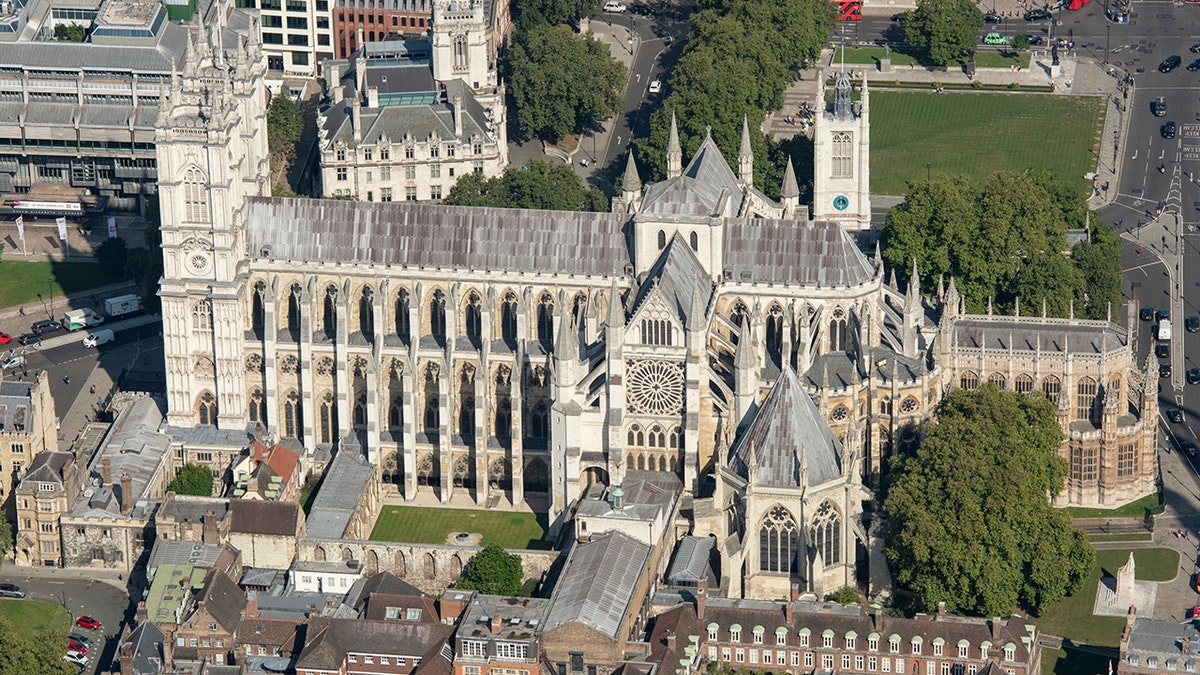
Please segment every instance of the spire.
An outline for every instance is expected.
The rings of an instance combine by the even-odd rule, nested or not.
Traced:
[[[1069,305],[1069,319],[1073,320],[1075,319],[1074,306],[1074,298],[1071,298]]]
[[[834,115],[840,118],[848,118],[851,114],[851,84],[844,65],[835,82],[834,95]]]
[[[1014,313],[1015,317],[1020,317],[1020,300],[1019,296],[1015,296]]]
[[[882,265],[881,250],[878,238],[875,243],[874,257],[873,261],[876,269],[880,269],[881,263]],[[789,168],[790,166],[790,160],[789,162]]]
[[[735,358],[735,370],[742,373],[748,373],[753,371],[754,365],[751,331],[749,320],[743,324]]]
[[[915,302],[920,296],[920,281],[918,268],[916,259],[914,257],[908,290],[908,298],[910,302]]]
[[[789,155],[781,188],[780,196],[785,199],[790,198],[799,198],[799,189],[791,157]],[[878,241],[877,243],[877,252],[878,250]]]
[[[705,324],[705,307],[701,300],[701,290],[698,283],[693,285],[692,297],[686,320],[686,329],[690,332],[700,332],[704,330]]]
[[[675,113],[672,111],[671,123],[667,153],[667,173],[668,179],[680,176],[682,172],[682,153],[679,138]]]
[[[898,286],[896,281],[895,270],[894,266],[890,271],[888,284],[891,289],[898,292]]]
[[[945,303],[947,306],[951,306],[957,309],[959,298],[959,294],[955,284],[954,276],[951,276],[948,288],[945,297]]]
[[[640,192],[642,185],[635,160],[632,148],[628,154],[626,167],[622,187],[625,192]]]
[[[744,115],[743,122],[741,141],[738,158],[739,172],[739,179],[745,188],[753,186],[753,154],[751,144],[750,132],[748,124],[748,116]]]
[[[625,315],[622,301],[617,284],[617,279],[613,278],[609,298],[609,306],[605,326],[613,328],[619,328],[625,326]]]
[[[939,274],[938,280],[937,293],[937,298],[940,300],[944,298],[945,294],[944,278],[944,274]]]
[[[557,384],[566,386],[575,384],[574,366],[579,357],[579,347],[577,329],[571,325],[570,317],[565,308],[565,303],[559,303],[557,330],[555,349]]]
[[[993,314],[992,297],[993,296],[989,296],[987,303],[987,315],[990,316]]]

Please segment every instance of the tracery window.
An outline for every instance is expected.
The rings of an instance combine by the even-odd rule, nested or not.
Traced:
[[[185,172],[183,177],[184,217],[187,222],[208,222],[209,216],[206,185],[207,180],[203,172],[198,167],[189,167]]]
[[[1032,378],[1029,374],[1022,373],[1017,376],[1014,381],[1014,392],[1021,394],[1028,394],[1032,392],[1034,383]]]
[[[819,507],[812,529],[813,541],[826,565],[838,563],[841,561],[841,530],[840,517],[837,511],[830,502],[826,501]]]
[[[1053,403],[1057,403],[1061,389],[1061,382],[1056,376],[1049,376],[1043,379],[1042,386],[1042,391],[1047,398]]]
[[[217,402],[212,392],[204,391],[197,400],[196,408],[197,412],[197,423],[200,425],[216,425],[218,415]]]
[[[1077,384],[1077,396],[1076,403],[1075,418],[1081,420],[1088,420],[1092,419],[1095,406],[1098,388],[1097,382],[1091,378],[1084,378]]]
[[[764,516],[760,529],[760,571],[781,573],[794,572],[797,567],[796,555],[798,550],[799,531],[793,518],[789,511],[781,505],[776,505]]]
[[[847,132],[833,133],[832,142],[832,178],[853,178],[853,142],[851,134]]]

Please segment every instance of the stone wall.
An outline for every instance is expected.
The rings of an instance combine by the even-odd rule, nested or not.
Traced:
[[[299,561],[334,561],[359,560],[366,576],[387,570],[426,593],[437,595],[458,579],[464,566],[482,546],[439,545],[333,539],[306,538],[299,539],[297,557]],[[522,558],[523,580],[543,578],[566,552],[525,550],[509,550]]]

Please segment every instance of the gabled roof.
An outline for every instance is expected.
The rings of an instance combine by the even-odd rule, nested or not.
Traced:
[[[233,499],[230,503],[231,517],[230,532],[260,535],[287,536],[295,536],[298,530],[298,522],[301,517],[301,512],[298,504],[291,502],[281,502]]]
[[[265,645],[279,648],[282,653],[286,654],[291,652],[295,649],[297,640],[301,635],[301,630],[306,624],[302,621],[267,618],[259,616],[245,617],[239,624],[235,636],[236,643],[240,645]]]
[[[25,474],[21,478],[18,488],[26,487],[26,481],[33,483],[52,483],[64,489],[63,480],[64,468],[74,460],[74,455],[69,452],[44,451],[35,456]]]
[[[711,136],[707,136],[686,168],[680,176],[656,183],[649,187],[640,212],[659,215],[680,215],[703,216],[717,215],[724,195],[733,202],[735,214],[743,196],[737,179]]]
[[[211,570],[205,580],[204,588],[199,591],[196,596],[198,604],[196,611],[205,610],[221,628],[231,634],[236,630],[242,618],[242,614],[246,606],[245,594],[222,570]]]
[[[785,368],[755,414],[753,421],[737,439],[730,451],[730,466],[744,478],[748,478],[752,451],[758,468],[752,482],[757,485],[784,487],[797,487],[805,485],[818,485],[840,477],[842,446],[791,368]],[[806,465],[808,473],[806,483],[803,476],[802,465]]]
[[[129,656],[119,656],[123,666],[127,660],[132,667],[130,671],[133,675],[157,675],[163,672],[163,646],[164,634],[153,622],[144,621],[125,637],[118,649],[118,655],[129,654]],[[122,666],[121,672],[128,672]]]
[[[610,531],[575,546],[556,585],[544,631],[549,631],[571,623],[582,624],[612,639],[616,639],[621,623],[633,602],[651,550],[649,546],[619,531]]]
[[[676,547],[675,555],[668,568],[665,579],[670,583],[697,583],[709,577],[710,563],[715,545],[715,538],[707,536],[686,535],[681,538]]]
[[[318,670],[339,670],[349,653],[363,653],[405,657],[422,656],[439,653],[454,631],[455,627],[433,623],[411,623],[357,619],[314,618],[310,620],[307,634],[311,636],[297,660],[296,667]]]
[[[639,309],[654,290],[659,292],[682,325],[687,326],[694,293],[699,293],[699,307],[707,308],[712,295],[712,280],[688,244],[677,231],[661,253],[639,289],[634,307]]]
[[[407,582],[399,578],[390,572],[384,571],[376,574],[366,579],[362,587],[359,604],[373,594],[380,594],[425,597],[427,595]]]
[[[685,655],[685,649],[692,645],[688,636],[703,636],[700,622],[696,615],[694,606],[690,603],[682,603],[657,616],[648,640],[650,651],[648,660],[674,668]],[[675,636],[673,648],[667,636]]]

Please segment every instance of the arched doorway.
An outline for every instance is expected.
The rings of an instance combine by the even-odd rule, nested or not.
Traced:
[[[605,469],[598,467],[589,467],[582,472],[580,476],[580,486],[581,492],[585,492],[591,485],[599,483],[605,485],[609,485],[609,474]]]

